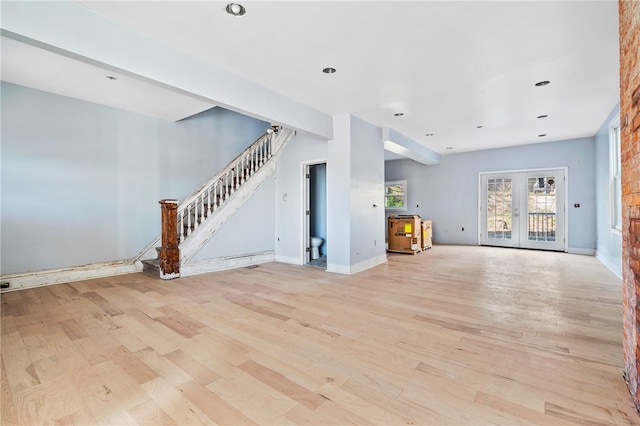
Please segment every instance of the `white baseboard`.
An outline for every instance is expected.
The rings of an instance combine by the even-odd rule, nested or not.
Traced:
[[[328,262],[326,271],[328,272],[342,274],[346,275],[350,275],[351,273],[351,269],[349,265],[338,265],[329,263]]]
[[[595,249],[577,248],[568,247],[567,252],[570,254],[574,254],[587,255],[594,256],[595,254]]]
[[[366,260],[350,266],[345,265],[327,264],[327,272],[337,273],[342,274],[349,275],[357,273],[376,266],[386,262],[387,258],[386,254],[380,256]]]
[[[297,257],[285,256],[276,254],[275,257],[275,261],[277,262],[296,265],[301,265],[303,264],[301,258]]]
[[[256,265],[275,261],[275,255],[273,251],[256,253],[200,260],[200,261],[185,264],[180,266],[180,276],[183,277],[200,274],[220,271]]]
[[[622,274],[621,265],[615,263],[611,261],[610,257],[605,255],[601,251],[596,250],[595,257],[606,267],[619,278],[622,279]]]
[[[357,273],[376,266],[386,262],[388,257],[384,253],[383,255],[366,260],[358,263],[351,266],[351,274]]]
[[[38,287],[105,277],[139,272],[143,269],[141,263],[127,260],[123,261],[118,261],[92,264],[74,267],[39,271],[26,273],[12,274],[0,276],[1,282],[10,282],[10,288],[2,289],[2,292]]]

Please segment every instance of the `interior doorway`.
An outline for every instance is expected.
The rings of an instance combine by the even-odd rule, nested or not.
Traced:
[[[566,169],[554,169],[552,170],[538,170],[496,173],[481,173],[480,178],[480,244],[495,246],[562,251],[566,251],[566,239],[565,235],[566,223],[565,215],[566,183]]]
[[[327,264],[327,173],[326,161],[321,163],[307,164],[304,168],[305,190],[305,209],[304,213],[305,219],[304,241],[303,245],[304,251],[304,264],[326,270]]]

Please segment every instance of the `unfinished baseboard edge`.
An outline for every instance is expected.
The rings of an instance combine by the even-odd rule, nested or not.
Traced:
[[[59,284],[132,273],[140,272],[143,265],[139,262],[133,262],[129,260],[122,261],[117,261],[91,264],[74,267],[46,270],[24,273],[11,274],[0,276],[0,280],[4,283],[9,283],[10,287],[1,290],[2,293],[19,290]]]
[[[296,265],[301,265],[303,264],[300,258],[298,257],[287,256],[275,254],[275,261],[281,263]]]
[[[244,254],[217,258],[205,259],[180,265],[180,276],[183,277],[211,272],[215,272],[269,263],[275,261],[275,253],[272,251],[264,251],[266,252]]]

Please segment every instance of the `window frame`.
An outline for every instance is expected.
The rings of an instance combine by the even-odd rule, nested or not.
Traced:
[[[622,175],[621,170],[621,149],[620,126],[620,120],[618,116],[609,122],[609,133],[610,165],[609,169],[610,193],[610,228],[614,231],[621,232],[622,228],[622,202],[621,179]]]
[[[408,203],[407,202],[408,193],[407,180],[397,180],[393,181],[385,181],[384,196],[385,210],[394,211],[406,211]],[[387,188],[390,186],[395,186],[397,185],[402,185],[403,189],[403,202],[404,200],[403,206],[393,207],[387,207]]]

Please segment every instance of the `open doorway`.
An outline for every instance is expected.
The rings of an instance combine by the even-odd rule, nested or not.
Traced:
[[[311,266],[326,270],[327,264],[327,199],[326,182],[327,170],[326,163],[318,163],[305,165],[305,186],[306,190],[305,199],[305,223],[304,242],[303,246],[305,251],[304,256],[305,264]]]

